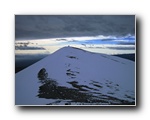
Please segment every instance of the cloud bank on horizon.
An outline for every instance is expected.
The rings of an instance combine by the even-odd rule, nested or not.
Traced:
[[[15,39],[17,40],[26,39],[40,39],[49,38],[79,36],[94,36],[98,35],[111,36],[109,35],[116,36],[125,36],[128,34],[135,36],[135,16],[133,15],[16,15],[15,18]]]

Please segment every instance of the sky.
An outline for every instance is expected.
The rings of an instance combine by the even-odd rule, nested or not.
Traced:
[[[134,53],[135,51],[135,16],[133,15],[15,15],[15,39],[17,44],[16,45],[16,53],[40,53],[44,51],[44,53],[52,53],[64,46],[70,46],[77,47],[94,52],[104,53],[109,54],[130,53]],[[27,45],[21,44],[19,43],[23,42]],[[26,43],[29,42],[28,44]]]
[[[134,35],[135,33],[135,16],[133,15],[15,15],[15,36],[16,40],[19,39],[41,39],[46,38],[65,37],[85,36],[105,35],[106,36],[110,35],[121,36],[123,36],[129,34]]]

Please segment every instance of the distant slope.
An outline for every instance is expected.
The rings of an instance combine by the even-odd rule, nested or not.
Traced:
[[[135,61],[135,54],[121,54],[117,55],[113,55],[116,56],[121,57],[127,59],[134,61]]]
[[[15,73],[16,73],[26,68],[35,63],[48,56],[50,54],[43,54],[41,55],[16,55],[15,58]]]
[[[74,105],[72,104],[79,105],[122,105],[126,105],[135,104],[135,63],[129,60],[113,56],[108,55],[89,52],[81,49],[70,47],[65,47],[52,54],[38,62],[23,70],[17,73],[16,72],[15,93],[15,101],[16,105],[47,105],[45,104],[52,105],[50,104],[59,105]]]

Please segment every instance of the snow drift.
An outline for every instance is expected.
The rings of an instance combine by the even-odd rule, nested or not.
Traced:
[[[54,53],[34,64],[27,68],[19,72],[15,76],[15,104],[18,105],[135,105],[135,63],[132,61],[117,57],[103,54],[88,52],[84,50],[76,48],[70,47],[65,47],[60,49]]]

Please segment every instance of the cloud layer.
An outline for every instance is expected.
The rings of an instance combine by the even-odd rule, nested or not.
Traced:
[[[15,36],[16,40],[19,39],[37,39],[46,38],[59,37],[78,36],[84,36],[107,35],[123,36],[129,34],[134,35],[135,33],[135,16],[133,15],[16,15],[15,18]]]

